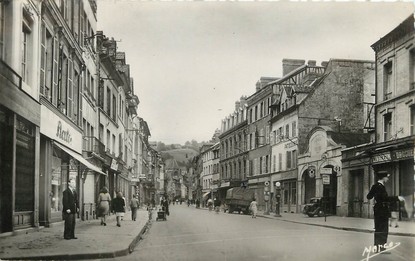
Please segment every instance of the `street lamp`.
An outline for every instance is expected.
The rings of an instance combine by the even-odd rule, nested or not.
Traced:
[[[276,188],[276,212],[275,216],[277,217],[281,217],[280,210],[281,193],[281,183],[277,181],[275,184]]]

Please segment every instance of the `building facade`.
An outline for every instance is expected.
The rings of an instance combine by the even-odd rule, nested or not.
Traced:
[[[391,174],[390,181],[385,185],[389,195],[402,195],[405,199],[405,207],[408,211],[402,211],[402,219],[414,220],[414,130],[415,115],[414,102],[415,95],[414,82],[415,76],[414,19],[412,15],[398,26],[371,46],[375,52],[376,80],[376,104],[374,108],[375,122],[374,134],[370,143],[343,151],[343,171],[352,179],[357,176],[357,182],[361,184],[360,192],[349,191],[348,199],[353,198],[356,193],[366,195],[371,185],[376,182],[374,174],[375,170],[387,170]],[[372,202],[363,197],[360,217],[373,217]],[[349,208],[345,215],[351,216],[355,215],[355,211]]]

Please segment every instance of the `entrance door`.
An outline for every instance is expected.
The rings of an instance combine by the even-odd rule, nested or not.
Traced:
[[[12,173],[13,151],[13,128],[11,123],[12,119],[10,115],[6,112],[0,109],[0,233],[9,232],[13,230],[12,217]]]
[[[337,192],[337,173],[332,170],[332,172],[329,176],[330,184],[323,184],[323,197],[325,198],[326,202],[326,209],[328,214],[331,214],[336,215]],[[324,168],[332,168],[332,166],[327,166]]]
[[[304,189],[304,202],[305,204],[309,203],[311,198],[316,196],[316,188],[315,177],[313,176],[310,177],[310,176],[307,170],[303,173]]]
[[[360,170],[355,170],[350,172],[349,189],[350,187],[349,194],[349,216],[356,217],[362,217],[363,195],[363,180],[364,170],[362,169],[358,169]]]
[[[295,180],[293,181],[284,181],[283,184],[284,193],[283,194],[283,208],[284,212],[293,213],[295,213],[297,205],[296,206],[297,196],[296,182]]]

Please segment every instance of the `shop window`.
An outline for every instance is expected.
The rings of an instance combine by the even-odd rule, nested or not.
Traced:
[[[34,168],[33,168],[35,161],[35,137],[34,127],[29,123],[22,119],[18,118],[16,126],[16,156],[16,165],[15,192],[17,196],[15,199],[15,212],[26,211],[34,211]]]
[[[383,134],[384,141],[387,141],[391,139],[392,135],[392,114],[390,113],[388,113],[384,115],[384,126],[383,124],[384,132],[384,136]]]

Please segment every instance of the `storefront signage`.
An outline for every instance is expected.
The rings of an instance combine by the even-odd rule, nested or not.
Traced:
[[[332,168],[321,168],[320,173],[321,174],[332,174]]]
[[[329,185],[330,183],[330,176],[328,175],[322,175],[323,186],[324,185]]]
[[[230,186],[230,182],[223,182],[222,184],[221,182],[221,187],[226,187]]]
[[[378,163],[391,161],[391,156],[390,152],[384,152],[386,153],[381,153],[373,156],[372,159],[372,163]]]
[[[58,121],[58,123],[56,137],[60,139],[61,140],[65,141],[66,143],[71,144],[72,140],[72,138],[69,129],[63,130],[62,123],[61,121]]]
[[[413,158],[414,156],[414,152],[412,148],[411,149],[407,149],[399,151],[396,151],[395,154],[395,159],[400,159]]]
[[[82,153],[82,134],[80,130],[76,128],[74,124],[70,124],[64,119],[59,116],[52,111],[46,106],[42,105],[41,110],[40,133],[52,140],[54,140],[62,144],[76,152],[80,154]]]
[[[117,172],[118,168],[118,164],[116,160],[114,159],[112,159],[111,164],[111,168],[112,170],[116,170]]]

